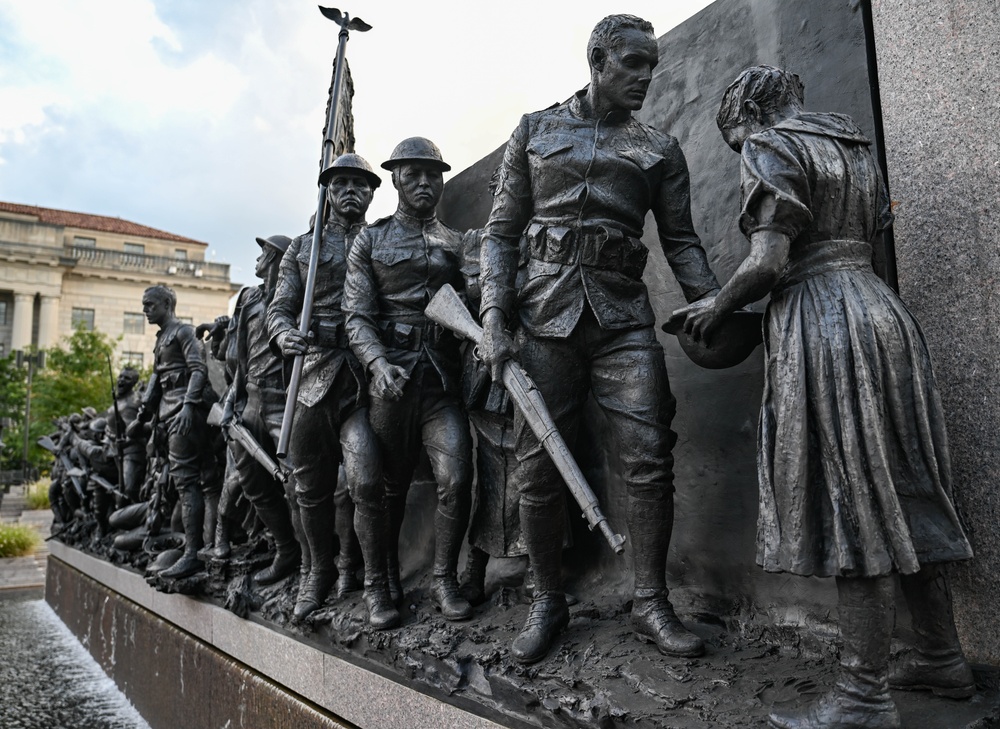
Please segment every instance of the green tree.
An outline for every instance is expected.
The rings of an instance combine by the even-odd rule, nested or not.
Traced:
[[[0,456],[0,470],[20,468],[21,456],[23,440],[21,426],[23,422],[26,391],[26,369],[16,367],[15,356],[13,352],[8,356],[0,359],[0,418],[4,419],[5,425],[2,436],[3,446]]]
[[[89,406],[102,413],[111,406],[111,397],[107,358],[114,353],[114,341],[108,336],[96,330],[87,330],[79,327],[68,337],[64,337],[60,345],[47,350],[45,368],[35,372],[32,387],[31,421],[29,433],[29,462],[34,466],[44,468],[51,463],[52,455],[36,444],[38,438],[54,431],[53,419],[79,411]]]

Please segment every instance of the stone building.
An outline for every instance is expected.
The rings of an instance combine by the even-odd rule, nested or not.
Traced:
[[[167,284],[178,294],[177,316],[197,324],[227,312],[230,297],[240,287],[231,283],[229,265],[205,260],[206,243],[118,218],[0,202],[0,356],[31,346],[47,349],[69,334],[78,323],[116,338],[120,362],[149,365],[157,329],[145,323],[140,299],[145,288],[154,284]]]

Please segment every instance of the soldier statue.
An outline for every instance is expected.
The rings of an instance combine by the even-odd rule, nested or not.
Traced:
[[[308,270],[312,232],[294,239],[282,259],[275,294],[266,316],[272,345],[286,358],[305,356],[289,448],[302,526],[311,566],[299,589],[292,619],[301,621],[321,606],[334,584],[337,572],[334,550],[334,499],[339,464],[342,460],[356,507],[355,524],[365,561],[365,599],[373,627],[384,628],[399,624],[399,614],[389,598],[385,579],[384,518],[380,464],[376,441],[368,421],[365,373],[349,348],[342,309],[348,249],[365,223],[365,214],[381,181],[364,159],[352,153],[338,156],[322,176],[328,183],[328,219],[314,223],[323,227],[312,319],[308,333],[298,328]]]
[[[268,306],[274,296],[280,263],[291,241],[286,235],[256,238],[260,251],[254,272],[263,282],[258,286],[245,288],[238,298],[232,318],[228,321],[225,348],[234,364],[233,380],[224,398],[221,425],[224,429],[233,422],[241,423],[267,454],[274,458],[285,405],[282,359],[271,350],[265,319]],[[276,553],[271,564],[253,576],[259,585],[270,585],[297,572],[301,559],[301,552],[283,486],[255,460],[244,446],[234,443],[230,445],[233,457],[232,466],[244,493],[273,539]]]
[[[415,136],[399,143],[382,167],[391,171],[398,198],[397,212],[372,224],[359,235],[349,254],[344,306],[351,345],[369,375],[371,396],[370,419],[382,450],[386,500],[389,513],[388,538],[389,580],[396,599],[402,596],[397,548],[407,493],[422,447],[426,450],[437,486],[438,505],[434,517],[435,546],[431,594],[446,619],[461,620],[472,616],[471,604],[458,592],[457,563],[468,523],[473,472],[469,424],[460,399],[461,358],[458,339],[426,317],[423,310],[434,293],[447,282],[461,289],[462,235],[441,223],[434,214],[443,190],[443,172],[450,169],[434,142]]]
[[[703,653],[703,641],[681,625],[668,599],[665,571],[673,518],[672,446],[677,436],[669,429],[676,407],[669,388],[663,352],[653,331],[654,317],[642,276],[649,251],[640,240],[647,212],[653,212],[663,252],[689,302],[714,293],[719,288],[691,222],[689,180],[685,159],[676,140],[632,118],[642,106],[659,56],[652,25],[635,16],[615,15],[598,22],[587,46],[592,83],[563,105],[523,116],[507,145],[481,255],[483,342],[480,352],[498,380],[502,363],[514,353],[514,343],[505,328],[515,315],[520,325],[516,333],[521,364],[539,388],[561,433],[572,443],[589,392],[607,416],[614,447],[621,458],[628,498],[627,519],[636,581],[631,623],[638,639],[654,642],[663,654],[692,657]],[[559,574],[564,531],[563,484],[546,452],[528,429],[516,426],[523,434],[517,444],[521,488],[520,521],[535,579],[534,598],[524,627],[510,649],[515,660],[528,664],[544,658],[556,635],[568,624],[568,609]],[[521,235],[528,236],[528,263],[523,285],[515,286]]]
[[[804,111],[803,87],[797,75],[764,65],[745,70],[726,91],[717,119],[724,141],[742,156],[741,229],[751,242],[748,256],[718,296],[686,308],[685,327],[695,339],[710,339],[731,311],[771,294],[764,326],[766,368],[758,447],[760,502],[756,558],[766,571],[836,578],[841,639],[839,676],[832,691],[808,705],[772,713],[770,726],[785,729],[857,727],[895,729],[901,722],[889,688],[926,690],[953,698],[967,698],[975,692],[974,678],[959,643],[943,563],[971,558],[972,552],[951,499],[950,459],[942,409],[925,340],[919,326],[895,292],[873,273],[871,243],[892,218],[869,140],[851,118],[837,114]],[[894,605],[892,575],[897,573],[919,643],[889,672]]]
[[[154,352],[153,375],[144,392],[136,420],[126,429],[129,437],[138,436],[145,421],[152,417],[166,436],[169,474],[180,497],[185,541],[183,554],[177,562],[160,574],[165,578],[178,579],[192,575],[205,567],[198,554],[203,545],[204,500],[201,488],[201,451],[207,439],[206,413],[204,408],[203,391],[207,383],[207,370],[201,345],[192,325],[181,322],[175,315],[176,297],[172,290],[161,285],[146,288],[142,300],[143,311],[149,323],[159,326]]]
[[[135,389],[139,379],[139,372],[128,365],[121,370],[116,381],[117,411],[113,404],[106,413],[109,436],[116,450],[115,456],[121,459],[124,482],[119,488],[129,502],[136,503],[139,499],[140,490],[145,476],[146,461],[144,439],[140,437],[132,438],[124,437],[120,453],[117,452],[119,445],[117,436],[119,427],[126,429],[136,419],[140,403],[139,396]],[[118,423],[119,415],[123,423]]]

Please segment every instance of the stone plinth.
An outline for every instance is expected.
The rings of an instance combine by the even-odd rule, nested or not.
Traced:
[[[1000,84],[1000,21],[995,0],[874,0],[872,4],[890,192],[896,213],[895,242],[901,296],[920,321],[929,344],[948,422],[956,502],[965,518],[976,554],[975,561],[953,570],[956,611],[964,645],[972,660],[1000,664],[1000,532],[998,528],[1000,469],[1000,259],[1000,119],[997,89]]]

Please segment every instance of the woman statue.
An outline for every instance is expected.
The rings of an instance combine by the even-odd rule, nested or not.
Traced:
[[[751,252],[716,297],[686,307],[685,330],[696,340],[709,340],[727,314],[770,293],[764,324],[765,380],[759,432],[758,461],[760,498],[756,560],[766,571],[837,578],[841,643],[839,676],[831,692],[806,707],[771,714],[770,725],[784,729],[811,727],[899,728],[901,722],[888,688],[927,690],[956,699],[973,695],[976,686],[958,641],[943,564],[973,556],[951,499],[950,462],[943,415],[922,330],[898,297],[872,270],[872,242],[891,217],[869,141],[849,116],[803,111],[803,86],[795,74],[761,65],[744,71],[726,92],[716,121],[727,144],[742,155],[741,231],[750,239]],[[890,673],[888,665],[893,624],[893,572],[899,575],[919,643]]]

